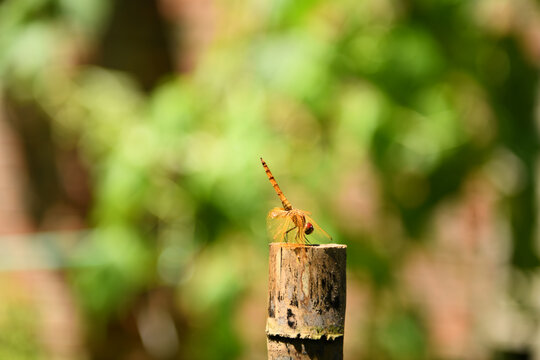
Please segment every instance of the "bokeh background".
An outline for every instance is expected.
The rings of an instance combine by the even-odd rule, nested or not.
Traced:
[[[280,204],[258,160],[263,155],[294,206],[310,211],[336,242],[348,244],[348,291],[345,345],[345,359],[414,360],[540,359],[539,195],[539,137],[540,3],[527,0],[1,0],[0,15],[0,359],[195,359],[266,359],[265,334],[268,239],[265,222],[266,211]]]

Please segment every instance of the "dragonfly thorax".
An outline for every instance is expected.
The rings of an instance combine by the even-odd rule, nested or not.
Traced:
[[[291,208],[293,209],[288,210],[287,212],[289,216],[290,216],[292,220],[294,225],[299,229],[302,229],[302,231],[305,231],[306,223],[306,219],[304,211],[297,209]]]

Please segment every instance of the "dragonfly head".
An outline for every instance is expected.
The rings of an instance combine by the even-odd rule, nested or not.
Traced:
[[[314,229],[313,225],[309,222],[308,221],[305,225],[304,229],[304,233],[307,235],[311,234],[314,230]]]

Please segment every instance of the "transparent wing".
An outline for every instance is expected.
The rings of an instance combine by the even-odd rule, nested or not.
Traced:
[[[267,220],[267,230],[270,237],[273,242],[285,242],[296,237],[297,231],[294,224],[292,219],[287,211],[282,208],[274,208],[268,213]]]
[[[308,222],[312,224],[314,228],[314,231],[310,234],[305,236],[309,243],[314,244],[316,244],[332,242],[332,237],[315,222],[309,215],[305,214],[306,222]]]

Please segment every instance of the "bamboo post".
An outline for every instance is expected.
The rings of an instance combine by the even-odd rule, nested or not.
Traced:
[[[266,331],[267,332],[268,360],[295,360],[299,359],[343,360],[343,344],[346,298],[346,246],[337,244],[311,245],[280,243],[271,243],[269,258],[269,299]]]

